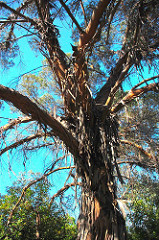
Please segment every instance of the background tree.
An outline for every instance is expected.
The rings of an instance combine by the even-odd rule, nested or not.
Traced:
[[[129,191],[127,194],[131,196],[127,197],[132,200],[131,201],[129,205],[131,210],[128,216],[129,221],[130,219],[129,228],[129,239],[139,239],[137,240],[144,239],[158,239],[159,233],[158,225],[159,223],[159,217],[158,206],[159,202],[158,195],[158,181],[155,176],[150,175],[146,174],[140,174],[140,176],[137,174],[132,180],[129,186]],[[126,193],[125,196],[126,198]]]
[[[77,174],[82,180],[81,212],[78,223],[79,232],[78,239],[127,239],[124,219],[118,208],[116,192],[116,173],[122,184],[123,180],[117,161],[119,140],[119,125],[123,125],[117,119],[118,113],[123,114],[125,106],[134,99],[150,91],[158,91],[157,72],[158,49],[159,45],[158,38],[158,15],[159,5],[158,1],[142,0],[120,1],[110,0],[90,1],[62,1],[30,0],[23,2],[0,2],[5,19],[1,19],[1,55],[3,59],[2,63],[12,65],[11,58],[18,54],[18,39],[24,37],[31,37],[33,44],[46,58],[51,69],[53,78],[63,101],[63,110],[53,115],[50,107],[44,108],[33,95],[29,98],[18,91],[0,85],[0,98],[10,103],[22,113],[27,116],[13,120],[2,128],[2,134],[14,126],[31,123],[31,127],[27,126],[27,132],[22,132],[25,137],[16,139],[13,143],[2,148],[1,155],[11,149],[34,140],[40,148],[47,145],[43,141],[41,146],[36,140],[42,137],[48,140],[47,144],[54,145],[55,150],[57,142],[63,146],[73,155],[76,172],[72,170],[69,174],[75,182],[64,186],[60,193],[77,183]],[[73,53],[69,56],[62,51],[58,39],[60,31],[55,23],[57,19],[64,20],[68,18],[74,24],[73,31],[73,38],[76,43],[72,48]],[[154,169],[159,166],[155,154],[145,150],[147,146],[144,141],[142,146],[135,142],[131,142],[122,138],[121,142],[139,150],[151,162],[146,166]],[[124,82],[131,82],[128,93],[124,93]],[[145,71],[150,68],[150,77],[145,79]],[[18,24],[23,29],[20,33],[15,30]],[[50,166],[50,171],[55,167],[57,160]],[[135,161],[135,165],[141,165],[141,161]],[[132,134],[134,141],[137,136]],[[79,20],[78,16],[84,16]],[[130,148],[131,157],[133,155]],[[76,18],[75,13],[79,14]]]
[[[13,207],[17,202],[21,194],[21,189],[28,185],[28,180],[25,180],[23,176],[15,184],[7,189],[7,194],[0,197],[0,214],[1,218],[0,229],[0,235],[1,239],[64,239],[76,239],[77,230],[76,229],[75,220],[68,215],[63,212],[62,208],[58,207],[57,203],[53,203],[50,207],[50,195],[49,191],[50,187],[50,184],[44,180],[36,182],[36,184],[26,190],[25,197],[24,195],[12,218],[11,225],[10,223],[9,229],[7,225],[8,218]],[[38,177],[32,174],[33,181]]]

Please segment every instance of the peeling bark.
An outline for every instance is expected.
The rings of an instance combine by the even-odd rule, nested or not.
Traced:
[[[97,184],[95,193],[93,193],[84,189],[82,196],[82,212],[79,217],[77,225],[79,231],[78,240],[105,240],[116,239],[116,240],[120,239],[124,240],[127,239],[124,218],[123,218],[118,206],[117,201],[112,199],[113,194],[105,183],[106,179],[102,175],[103,179],[101,179],[99,174],[99,179],[95,179]],[[100,183],[100,188],[99,186]]]
[[[116,168],[119,178],[121,178],[119,170],[116,162],[118,141],[118,124],[115,118],[107,113],[104,119],[102,117],[104,109],[95,109],[90,120],[87,120],[85,113],[81,113],[80,121],[81,127],[78,134],[79,144],[79,148],[81,156],[81,161],[83,161],[84,168],[78,173],[82,177],[83,189],[81,205],[81,213],[78,220],[78,227],[79,231],[78,240],[91,240],[95,239],[102,240],[100,239],[106,240],[110,239],[123,240],[127,240],[124,217],[123,218],[118,206],[116,196],[116,187],[114,177],[114,169]]]

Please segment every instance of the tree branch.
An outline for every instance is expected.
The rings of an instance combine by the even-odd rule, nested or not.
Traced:
[[[34,25],[37,25],[37,23],[32,19],[19,12],[19,9],[16,10],[10,7],[6,4],[4,2],[0,1],[0,5],[1,9],[3,6],[4,8],[9,10],[14,13],[14,14],[19,16],[23,18],[28,22],[29,22]]]
[[[117,81],[119,82],[123,81],[124,76],[126,75],[129,68],[129,63],[123,70],[123,65],[127,62],[128,56],[128,52],[127,52],[119,59],[114,69],[112,69],[111,74],[107,81],[97,94],[95,100],[97,104],[105,105],[105,104],[107,100],[111,90],[117,82]]]
[[[91,40],[95,33],[99,24],[100,19],[102,16],[104,12],[111,0],[100,0],[97,6],[93,12],[92,17],[86,28],[84,33],[82,33],[79,41],[78,47],[81,48],[82,48]]]
[[[13,128],[14,126],[19,124],[22,123],[27,123],[31,121],[33,121],[31,117],[19,117],[16,119],[11,120],[8,124],[7,124],[1,127],[0,130],[1,134],[9,129]]]
[[[149,78],[145,79],[133,87],[132,90],[133,90],[145,83],[146,85],[148,81],[151,81],[157,78],[159,78],[159,75],[156,75],[156,76]]]
[[[82,29],[75,18],[66,4],[61,0],[59,0],[59,1],[66,11],[74,23],[78,29],[80,33],[83,33],[83,30]]]
[[[110,107],[113,101],[115,95],[121,85],[121,84],[125,79],[125,78],[128,73],[128,72],[132,65],[131,59],[129,59],[129,60],[125,67],[120,74],[118,79],[115,84],[111,89],[110,94],[109,92],[109,96],[105,104],[107,107]]]
[[[27,97],[16,91],[7,87],[0,85],[0,99],[2,99],[11,103],[18,109],[23,113],[28,116],[42,124],[47,127],[48,126],[52,129],[53,133],[54,136],[58,137],[64,142],[66,146],[73,155],[78,156],[78,143],[77,141],[67,129],[56,119],[50,115],[45,111],[41,109],[33,102]]]
[[[80,3],[83,14],[85,22],[85,26],[87,26],[87,19],[85,11],[82,0],[80,0]]]
[[[143,154],[149,158],[149,159],[154,160],[154,156],[146,151],[146,150],[143,149],[143,147],[135,143],[128,140],[121,140],[119,141],[123,144],[127,144],[136,148]]]
[[[114,16],[117,10],[117,9],[121,2],[121,0],[118,0],[118,1],[112,11],[111,14],[110,18],[108,22],[108,28],[107,33],[106,44],[108,41],[110,29],[111,24]]]
[[[0,20],[0,23],[10,23],[23,22],[29,22],[25,19],[7,19],[5,20]]]
[[[134,88],[130,90],[128,94],[119,102],[113,107],[112,106],[111,112],[114,113],[115,113],[122,109],[125,105],[129,103],[134,99],[142,94],[147,92],[150,91],[154,91],[159,89],[159,83],[154,83],[150,84],[144,87],[138,89],[134,89]]]
[[[19,205],[28,188],[40,181],[44,179],[55,172],[62,170],[73,168],[76,168],[73,166],[69,166],[71,167],[62,167],[52,170],[47,173],[42,175],[43,176],[39,178],[30,182],[28,185],[23,188],[21,195],[18,200],[16,204],[14,206],[10,214],[9,215],[7,223],[8,227],[11,222],[12,217],[16,209]]]
[[[25,143],[29,142],[34,139],[45,136],[45,135],[49,135],[43,132],[38,132],[40,133],[34,134],[25,138],[21,139],[18,141],[17,141],[14,143],[4,148],[0,151],[0,156],[9,150],[16,148],[21,145]]]
[[[52,204],[54,200],[54,199],[60,195],[71,187],[77,185],[82,185],[82,183],[80,182],[76,182],[78,183],[71,183],[66,185],[60,189],[57,193],[52,196],[50,203],[50,208]]]

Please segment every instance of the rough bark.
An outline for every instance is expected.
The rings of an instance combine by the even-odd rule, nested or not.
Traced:
[[[79,217],[77,226],[79,231],[78,240],[94,240],[96,239],[101,240],[120,239],[124,240],[127,239],[125,225],[125,221],[123,218],[122,214],[119,209],[117,202],[113,197],[113,194],[105,183],[106,179],[107,180],[105,175],[99,173],[99,179],[94,179],[97,184],[95,193],[88,190],[84,189],[82,194],[81,213]]]
[[[102,117],[104,109],[100,109],[91,110],[92,114],[91,119],[86,119],[86,114],[81,112],[80,124],[81,128],[77,132],[80,145],[79,147],[81,159],[83,163],[84,168],[79,171],[79,175],[82,176],[83,188],[81,206],[81,213],[78,222],[79,234],[78,239],[82,240],[95,239],[102,240],[114,239],[123,240],[127,239],[124,218],[123,218],[118,206],[116,196],[116,188],[114,176],[114,170],[116,169],[119,179],[122,181],[116,160],[117,155],[118,137],[118,124],[115,118],[108,113],[105,118]],[[78,158],[76,162],[78,165]]]

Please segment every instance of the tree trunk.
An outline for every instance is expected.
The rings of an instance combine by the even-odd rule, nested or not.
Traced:
[[[114,175],[115,167],[119,178],[122,181],[118,167],[116,162],[118,141],[118,123],[115,117],[110,115],[105,108],[100,109],[100,108],[96,106],[94,111],[92,108],[92,116],[88,118],[84,113],[79,114],[80,118],[80,124],[78,138],[80,143],[79,150],[81,154],[81,159],[76,161],[77,165],[81,163],[78,169],[82,166],[79,174],[82,175],[83,185],[81,205],[81,213],[78,220],[78,240],[108,240],[112,239],[117,240],[125,240],[127,239],[124,219],[119,209],[116,197],[116,185]]]
[[[113,186],[107,186],[106,181],[106,177],[104,173],[100,172],[102,169],[98,169],[93,179],[96,183],[96,190],[92,191],[90,189],[84,188],[82,194],[81,213],[78,220],[78,240],[112,240],[110,239],[119,240],[127,240],[125,225],[125,221],[118,207],[117,201],[113,196],[113,189],[112,191]]]

